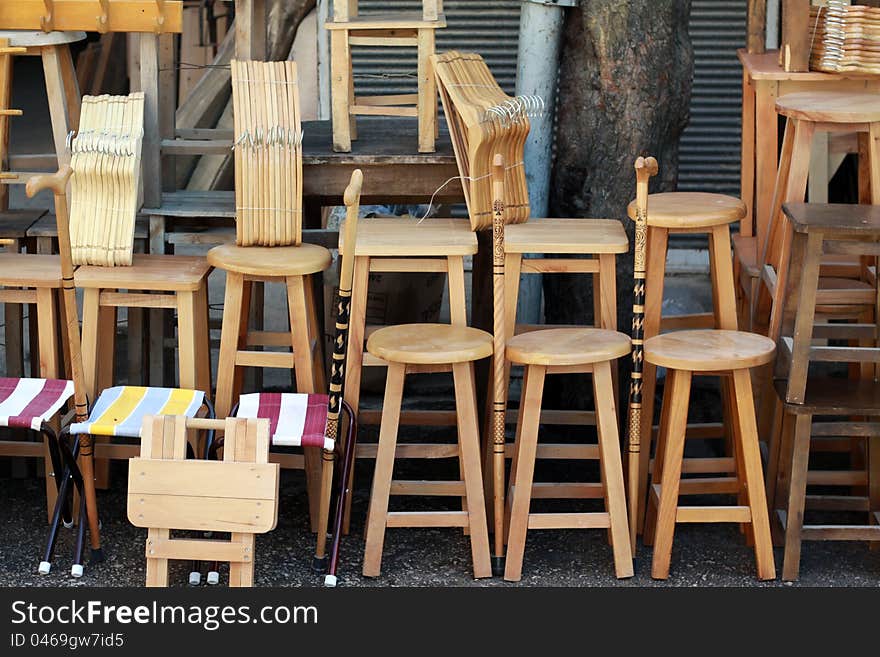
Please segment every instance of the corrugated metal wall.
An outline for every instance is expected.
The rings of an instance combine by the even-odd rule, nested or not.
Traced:
[[[746,38],[746,20],[747,4],[741,0],[691,0],[690,34],[694,49],[695,67],[689,125],[681,138],[680,151],[679,189],[686,191],[713,191],[739,196],[740,184],[741,102],[742,69],[736,55],[736,49],[744,46]]]
[[[447,28],[437,31],[437,52],[455,49],[480,53],[505,91],[513,93],[515,82],[520,0],[444,0],[444,8],[447,19]],[[353,49],[353,64],[355,76],[356,93],[367,95],[404,93],[414,93],[416,89],[416,65],[415,48],[376,48],[358,47]],[[360,14],[394,11],[421,11],[421,0],[359,0]]]

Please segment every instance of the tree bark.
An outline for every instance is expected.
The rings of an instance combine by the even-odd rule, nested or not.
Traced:
[[[688,121],[693,69],[693,51],[688,32],[690,0],[585,0],[567,15],[560,72],[555,165],[550,203],[552,216],[621,218],[633,244],[633,225],[626,217],[626,209],[635,192],[634,159],[640,155],[654,155],[660,163],[660,175],[653,180],[652,191],[674,190],[677,179],[679,138]],[[550,275],[544,277],[546,322],[585,325],[592,317],[592,290],[582,275]],[[630,329],[632,297],[632,253],[617,257],[618,328],[625,333]],[[585,399],[585,387],[568,385],[554,395],[563,402],[576,403]]]

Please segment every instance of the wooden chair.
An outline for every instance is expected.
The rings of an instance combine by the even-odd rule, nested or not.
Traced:
[[[277,524],[279,489],[279,464],[268,464],[269,430],[268,421],[256,419],[196,420],[181,416],[146,416],[142,422],[140,456],[130,459],[128,490],[128,519],[135,526],[148,528],[146,543],[146,587],[168,586],[168,566],[170,560],[221,560],[230,563],[230,587],[253,587],[255,557],[254,534],[270,532]],[[187,431],[195,428],[224,431],[225,445],[223,462],[186,459]],[[194,530],[206,532],[230,533],[230,539],[188,539],[171,537],[171,530]]]
[[[496,194],[494,234],[495,274],[495,416],[493,437],[500,432],[503,449],[507,382],[505,363],[525,366],[525,372],[519,410],[505,521],[508,531],[504,579],[510,581],[520,581],[527,529],[586,528],[609,528],[617,577],[624,578],[633,576],[632,554],[627,531],[626,504],[617,423],[612,362],[630,352],[630,339],[614,331],[592,328],[561,328],[537,330],[507,339],[509,325],[505,319],[506,304],[504,263],[505,201],[503,157],[496,156],[493,180]],[[600,483],[533,484],[535,461],[543,447],[551,457],[559,455],[559,447],[538,445],[544,380],[547,374],[592,373],[599,444],[570,446],[574,458],[599,460],[602,474]],[[600,497],[605,499],[605,512],[571,513],[530,513],[530,500],[541,497],[564,498]],[[503,460],[492,469],[503,477]]]
[[[314,298],[312,276],[326,270],[333,260],[328,249],[302,242],[302,143],[296,62],[232,61],[233,104],[235,111],[236,243],[220,245],[207,252],[210,265],[227,272],[217,380],[216,405],[218,416],[229,416],[234,401],[242,392],[243,367],[294,369],[298,393],[315,393],[326,388],[321,345],[322,333]],[[249,330],[248,324],[253,286],[264,283],[283,283],[286,288],[290,330],[281,332]],[[305,465],[313,530],[317,530],[321,474],[320,451],[309,447],[305,451]],[[253,347],[283,347],[291,351],[260,351]],[[299,467],[291,461],[286,467]]]
[[[783,422],[770,444],[767,484],[771,509],[776,511],[786,538],[782,579],[797,580],[802,540],[853,540],[880,541],[880,440],[875,420],[880,411],[877,381],[877,364],[880,360],[875,323],[843,323],[817,319],[822,262],[829,255],[867,256],[873,261],[880,253],[880,212],[875,205],[793,203],[782,205],[792,238],[787,286],[782,298],[780,336],[774,381]],[[811,510],[867,512],[866,523],[805,523],[805,511]],[[811,449],[826,451],[841,445],[851,453],[849,468],[835,470],[816,460],[812,469],[808,467]],[[808,376],[811,363],[856,363],[860,376],[846,380],[827,378],[817,371]],[[815,339],[856,341],[856,346],[828,346],[816,344]],[[849,494],[829,494],[828,487],[849,487]],[[808,486],[820,487],[808,492]]]
[[[422,12],[389,12],[358,15],[358,0],[333,0],[333,18],[324,24],[331,36],[331,78],[333,149],[338,152],[350,152],[351,141],[357,139],[356,115],[409,116],[418,118],[418,152],[434,152],[437,129],[437,111],[436,88],[429,60],[435,50],[435,30],[447,27],[441,0],[422,0]],[[416,94],[358,97],[355,92],[351,47],[359,46],[380,47],[413,47],[417,48],[418,89]]]
[[[734,522],[747,524],[754,540],[759,579],[774,579],[775,571],[749,369],[772,361],[775,350],[774,342],[762,336],[728,329],[681,330],[646,338],[642,349],[640,299],[650,299],[655,279],[646,271],[652,256],[646,234],[650,229],[651,197],[648,193],[648,179],[657,173],[658,167],[655,158],[636,159],[637,193],[635,211],[637,226],[635,266],[634,371],[631,390],[630,443],[630,472],[641,472],[645,460],[640,445],[650,434],[645,432],[645,408],[646,396],[644,383],[640,383],[641,366],[666,367],[667,375],[644,530],[644,543],[653,545],[652,577],[659,579],[668,578],[675,523],[680,522]],[[724,376],[731,380],[726,390],[734,455],[734,476],[681,479],[691,381],[694,374]],[[738,495],[739,503],[734,506],[679,506],[679,495],[721,493]],[[713,275],[713,286],[717,296],[720,280]],[[727,303],[726,316],[734,318],[732,305]],[[646,301],[644,305],[646,316],[651,304]],[[639,511],[631,507],[630,512],[634,516]],[[647,335],[647,316],[644,322]]]
[[[199,413],[212,415],[213,411],[203,392],[195,390],[121,386],[104,390],[89,410],[89,399],[86,389],[76,298],[74,268],[71,250],[71,233],[67,200],[68,185],[75,169],[65,164],[56,174],[35,176],[27,182],[27,195],[32,197],[44,189],[52,190],[54,196],[61,270],[65,335],[68,345],[74,400],[74,421],[63,430],[59,445],[62,474],[45,553],[38,570],[42,574],[49,573],[61,520],[68,521],[74,486],[80,498],[79,525],[75,542],[72,576],[81,578],[86,524],[89,528],[92,563],[101,562],[104,557],[101,541],[95,481],[94,456],[127,459],[137,454],[138,446],[124,444],[124,438],[139,438],[143,416],[148,415],[184,415],[192,417]],[[94,436],[104,437],[112,441],[95,446]],[[72,444],[68,444],[67,436],[72,436]]]
[[[480,231],[492,226],[494,196],[491,183],[492,157],[500,153],[505,161],[505,238],[503,243],[505,282],[504,315],[507,335],[549,326],[516,325],[520,274],[588,273],[592,275],[595,326],[608,330],[617,330],[617,318],[615,264],[617,255],[629,249],[627,236],[619,221],[583,218],[531,218],[527,182],[523,165],[523,149],[529,130],[529,117],[543,110],[542,100],[534,97],[511,98],[500,88],[480,54],[451,51],[431,57],[459,169],[472,228]],[[504,533],[503,524],[504,494],[503,457],[497,457],[498,463],[493,477],[495,514],[493,563],[498,571],[504,558]],[[577,425],[596,422],[593,412],[542,409],[543,423]],[[486,446],[486,460],[492,454],[512,455],[513,451],[505,446],[504,432],[494,431],[492,436],[501,443]],[[547,449],[565,451],[565,446],[553,445]]]
[[[322,450],[322,464],[318,519],[317,542],[312,568],[317,572],[326,573],[325,586],[336,586],[337,579],[338,554],[344,511],[347,507],[348,491],[356,445],[357,417],[351,406],[343,400],[343,392],[348,374],[346,365],[354,272],[360,194],[363,183],[363,175],[359,169],[353,172],[350,182],[344,194],[347,216],[341,239],[344,245],[339,283],[336,326],[329,390],[328,394],[292,393],[257,393],[242,395],[233,413],[238,417],[269,419],[271,440],[270,451],[282,454],[290,448],[317,448]],[[325,554],[334,466],[337,452],[342,452],[343,460],[336,514],[332,530],[333,540],[329,557]],[[344,442],[338,439],[340,413],[344,410],[347,417],[347,433]]]

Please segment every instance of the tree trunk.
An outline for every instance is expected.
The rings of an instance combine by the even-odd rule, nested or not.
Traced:
[[[634,159],[640,155],[654,155],[660,162],[660,175],[655,178],[652,191],[675,189],[677,179],[679,138],[688,121],[693,65],[693,52],[688,32],[690,0],[585,0],[567,16],[560,72],[555,166],[550,203],[552,216],[617,218],[623,220],[632,245],[633,225],[626,217],[626,209],[635,192]],[[592,291],[582,275],[549,275],[544,277],[546,322],[585,325],[592,315]],[[631,252],[617,259],[618,328],[628,333],[631,321],[633,263]],[[585,387],[568,385],[553,395],[566,404],[583,403]]]

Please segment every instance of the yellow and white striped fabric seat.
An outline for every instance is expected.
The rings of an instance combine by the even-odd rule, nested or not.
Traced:
[[[71,435],[86,434],[105,436],[121,436],[133,438],[140,437],[143,418],[149,415],[182,415],[193,418],[204,402],[204,392],[186,389],[128,386],[118,386],[104,390],[92,408],[89,418],[84,422],[71,424],[70,431]]]

